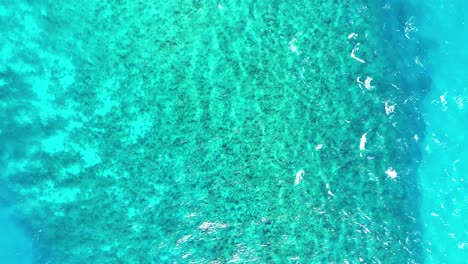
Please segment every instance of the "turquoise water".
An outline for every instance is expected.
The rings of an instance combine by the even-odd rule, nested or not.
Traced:
[[[428,50],[431,59],[428,63],[433,81],[430,91],[424,101],[423,106],[424,119],[426,123],[426,140],[420,145],[423,150],[423,158],[419,171],[419,175],[423,197],[421,207],[421,216],[424,223],[423,231],[425,235],[424,241],[426,252],[426,260],[430,263],[462,263],[468,261],[468,199],[466,190],[468,186],[466,177],[467,169],[468,145],[466,127],[468,116],[466,105],[468,86],[468,78],[466,72],[468,54],[465,44],[468,39],[468,26],[465,21],[468,14],[467,3],[463,1],[429,1],[425,6],[425,12],[433,15],[421,17],[420,30],[420,35],[430,43]]]
[[[466,174],[466,134],[464,130],[468,81],[465,72],[468,54],[464,49],[467,27],[464,23],[466,4],[460,1],[289,1],[99,1],[6,1],[0,3],[0,27],[4,36],[0,46],[0,185],[0,258],[6,263],[417,263],[465,263],[468,258]]]

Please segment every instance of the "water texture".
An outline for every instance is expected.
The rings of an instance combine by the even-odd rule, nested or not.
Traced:
[[[4,38],[0,44],[0,235],[0,257],[12,263],[407,263],[463,263],[468,245],[466,226],[465,139],[462,121],[467,118],[463,105],[466,94],[466,78],[463,74],[463,41],[447,31],[463,23],[455,1],[447,5],[434,1],[393,1],[387,2],[347,1],[129,1],[81,1],[7,1],[0,3],[0,24]],[[457,15],[445,27],[435,22],[445,19],[427,16],[442,9]],[[435,23],[443,35],[434,35]]]
[[[424,223],[424,244],[427,263],[467,263],[468,257],[468,203],[466,175],[467,169],[468,145],[466,127],[468,115],[466,104],[468,88],[467,66],[468,58],[466,47],[468,28],[466,22],[468,6],[465,1],[428,1],[424,6],[425,15],[420,18],[420,27],[419,34],[426,40],[430,57],[426,67],[430,70],[433,81],[430,92],[424,101],[423,107],[424,119],[427,125],[427,138],[421,146],[424,152],[423,161],[419,169],[419,179],[422,189],[423,197],[421,207],[421,216]]]

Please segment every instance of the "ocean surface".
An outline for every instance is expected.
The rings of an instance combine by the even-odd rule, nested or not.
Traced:
[[[439,263],[468,263],[468,254],[468,116],[468,2],[459,0],[344,1],[328,0],[126,1],[94,0],[48,1],[0,0],[0,203],[0,263]]]

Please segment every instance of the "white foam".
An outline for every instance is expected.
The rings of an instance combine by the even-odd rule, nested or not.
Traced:
[[[405,31],[405,36],[407,39],[411,39],[410,34],[417,29],[416,28],[414,25],[414,17],[412,16],[406,23],[405,21],[405,26],[404,33]]]
[[[296,173],[295,178],[294,184],[296,185],[300,183],[303,179],[304,174],[304,170],[300,169],[302,170],[300,170]]]
[[[180,246],[181,244],[185,243],[190,240],[190,238],[193,236],[189,235],[185,235],[185,236],[177,240],[176,245],[176,246]]]
[[[357,76],[356,81],[361,89],[362,89],[362,85],[364,84],[360,79],[360,77],[358,77]]]
[[[424,66],[420,60],[420,59],[417,55],[414,60],[417,65],[423,68],[424,68]]]
[[[440,96],[440,100],[443,105],[447,105],[447,101],[446,101],[445,97],[447,93],[445,93]]]
[[[368,132],[365,133],[361,136],[359,149],[362,151],[365,150],[365,145],[367,141],[367,140],[366,136]]]
[[[387,176],[393,179],[395,179],[397,176],[397,172],[391,167],[390,167],[384,172],[388,175]]]
[[[322,144],[318,144],[315,148],[315,150],[319,150],[323,148],[324,145]]]
[[[195,213],[191,213],[185,216],[187,218],[191,218],[198,215]]]
[[[294,53],[298,55],[300,54],[296,45],[297,41],[297,38],[293,38],[289,43],[289,47],[292,53]]]
[[[358,34],[357,34],[353,32],[354,33],[352,33],[348,35],[348,39],[356,39],[358,36]]]
[[[221,4],[218,4],[218,8],[221,9],[223,8]]]
[[[361,77],[357,77],[356,80],[356,81],[361,89],[362,89],[362,85],[363,86],[368,90],[370,91],[371,90],[375,87],[371,85],[371,83],[373,79],[374,78],[372,78],[368,76],[367,76],[365,80],[364,81],[363,83],[360,78]]]
[[[395,108],[395,105],[390,105],[388,101],[386,101],[384,102],[385,106],[385,110],[387,115],[389,115],[389,114],[394,112]]]
[[[359,62],[364,63],[366,63],[365,60],[362,59],[357,57],[355,54],[355,51],[356,53],[359,49],[360,43],[357,43],[353,49],[350,55],[351,57]]]
[[[463,97],[459,97],[456,99],[458,108],[461,110],[463,109],[464,105],[463,103],[464,99]]]
[[[223,223],[209,222],[203,222],[198,228],[202,230],[203,231],[211,230],[215,229],[224,228],[228,227],[228,225]]]
[[[326,187],[328,191],[327,190],[328,195],[329,195],[333,197],[336,196],[332,193],[334,192],[331,192],[329,183],[326,183]]]
[[[368,76],[367,76],[366,80],[364,82],[365,87],[367,90],[371,90],[371,89],[375,87],[371,85],[371,83],[373,79],[374,78],[372,78]]]

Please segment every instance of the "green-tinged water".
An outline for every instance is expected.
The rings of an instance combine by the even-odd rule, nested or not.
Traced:
[[[399,12],[401,6],[367,5],[366,1],[109,1],[11,1],[0,3],[0,21],[3,37],[0,43],[0,110],[1,184],[0,205],[13,215],[19,230],[12,238],[27,236],[34,244],[7,256],[15,263],[334,263],[419,263],[424,260],[420,214],[421,197],[417,169],[422,156],[419,143],[425,139],[425,128],[418,106],[432,83],[424,68],[414,62],[414,55],[424,62],[425,56],[405,35],[412,15]]]

